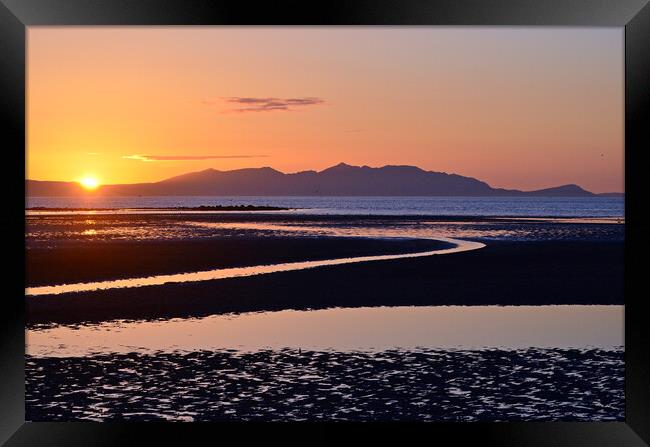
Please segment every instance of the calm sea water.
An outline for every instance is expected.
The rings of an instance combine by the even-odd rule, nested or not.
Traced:
[[[253,197],[197,196],[189,197],[160,197],[31,197],[27,199],[26,207],[87,208],[195,207],[203,205],[207,206],[224,205],[250,205],[298,208],[300,213],[334,215],[426,215],[471,216],[588,217],[624,217],[624,199],[604,197],[568,198],[536,198],[450,197]]]

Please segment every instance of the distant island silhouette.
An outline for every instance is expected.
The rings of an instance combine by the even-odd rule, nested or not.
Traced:
[[[594,194],[574,184],[530,191],[496,188],[475,178],[441,172],[427,171],[414,166],[385,166],[378,168],[341,163],[318,172],[312,170],[286,174],[269,167],[240,169],[228,171],[209,169],[180,175],[157,182],[149,183],[103,185],[89,192],[76,182],[26,180],[26,195],[31,197],[44,196],[67,196],[90,195],[115,196],[475,196],[498,197],[584,197],[597,196],[622,197],[623,193]]]

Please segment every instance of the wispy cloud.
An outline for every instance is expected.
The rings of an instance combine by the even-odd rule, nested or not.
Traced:
[[[256,158],[267,157],[267,155],[201,155],[197,156],[179,155],[163,155],[165,156],[155,155],[134,154],[132,155],[126,155],[121,157],[124,159],[136,160],[146,162],[169,161],[189,161],[200,160],[223,159],[233,159]]]
[[[229,97],[224,99],[225,102],[237,105],[237,108],[226,110],[226,112],[236,112],[238,113],[253,112],[291,111],[309,106],[322,104],[326,101],[317,97],[306,97],[284,98],[267,97],[263,98],[257,97]],[[209,105],[215,104],[213,101],[203,101],[204,104]]]

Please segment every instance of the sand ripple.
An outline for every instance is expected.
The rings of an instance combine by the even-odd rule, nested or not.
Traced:
[[[622,349],[608,350],[547,349],[457,351],[421,349],[412,351],[348,352],[273,350],[244,353],[233,351],[178,353],[103,355],[81,358],[27,358],[26,420],[31,421],[112,420],[351,420],[490,421],[533,420],[603,421],[624,419],[624,366]]]

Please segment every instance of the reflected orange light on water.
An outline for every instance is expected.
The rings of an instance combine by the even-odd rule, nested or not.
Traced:
[[[84,326],[61,326],[49,329],[27,331],[27,354],[35,356],[82,356],[94,353],[159,352],[231,349],[246,351],[265,349],[300,348],[310,350],[334,350],[338,351],[433,348],[455,348],[464,349],[497,348],[513,349],[534,347],[573,348],[605,348],[622,347],[624,343],[624,307],[614,305],[554,305],[550,306],[416,306],[339,308],[311,311],[286,311],[217,315],[207,317],[143,322],[109,322]]]

